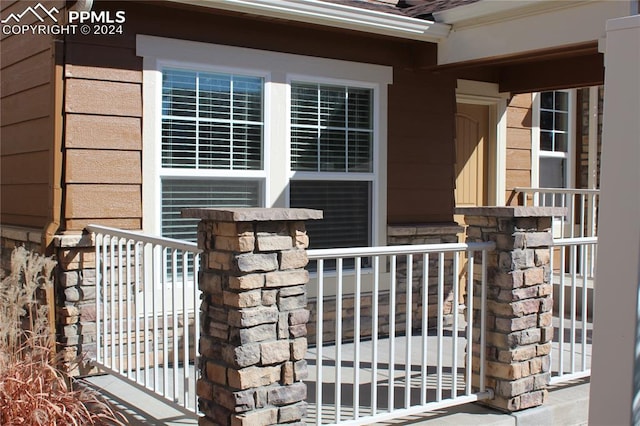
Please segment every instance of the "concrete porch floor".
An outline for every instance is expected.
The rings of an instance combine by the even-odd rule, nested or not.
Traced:
[[[377,424],[382,426],[387,425],[432,425],[471,426],[490,425],[495,426],[586,425],[588,420],[589,390],[590,386],[588,378],[550,387],[549,398],[543,406],[511,414],[506,414],[477,403],[467,404]],[[160,425],[173,426],[198,425],[197,416],[179,411],[157,398],[149,395],[113,375],[103,375],[83,379],[83,382],[100,393],[128,420],[130,425]],[[311,412],[316,407],[310,407]]]

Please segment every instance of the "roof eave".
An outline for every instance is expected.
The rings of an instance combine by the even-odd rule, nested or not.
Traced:
[[[172,2],[258,15],[287,20],[341,28],[407,39],[437,43],[448,36],[450,29],[450,25],[409,17],[316,0],[166,0]]]
[[[580,6],[587,2],[596,1],[594,0],[572,0],[560,1],[538,0],[503,1],[489,0],[480,0],[476,2],[446,10],[439,11],[433,13],[434,20],[438,23],[443,23],[458,28],[467,26],[484,24],[496,21],[500,21],[547,12],[554,10]]]

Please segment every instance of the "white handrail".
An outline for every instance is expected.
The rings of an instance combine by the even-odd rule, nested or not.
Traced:
[[[542,192],[556,194],[599,194],[601,189],[591,189],[569,188],[547,188],[543,187],[539,188],[529,187],[515,187],[513,192],[527,193],[531,193]]]
[[[309,259],[329,259],[341,257],[356,257],[379,256],[403,254],[430,253],[449,252],[490,250],[496,247],[494,242],[482,242],[480,243],[456,243],[434,244],[412,245],[385,246],[371,247],[339,248],[329,249],[310,249],[307,253]]]
[[[85,227],[89,232],[98,233],[115,237],[124,238],[150,244],[159,245],[169,248],[196,252],[201,254],[202,250],[198,248],[196,243],[164,237],[147,235],[134,231],[130,231],[98,225],[91,224]]]

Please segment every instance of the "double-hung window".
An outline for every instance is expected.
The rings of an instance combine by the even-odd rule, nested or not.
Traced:
[[[137,53],[144,58],[143,87],[144,106],[143,127],[143,227],[144,231],[180,239],[195,239],[196,221],[180,218],[180,210],[187,207],[295,207],[323,209],[325,220],[307,223],[313,247],[348,247],[384,243],[386,235],[386,91],[392,79],[391,67],[202,43],[137,35]]]
[[[321,209],[325,212],[323,222],[307,224],[315,248],[368,246],[371,242],[372,185],[375,179],[373,135],[373,89],[353,86],[291,81],[291,108],[290,115],[291,147],[290,151],[293,176],[290,185],[290,203],[292,207],[304,207]]]
[[[189,207],[256,207],[261,205],[263,180],[259,172],[263,170],[264,122],[263,103],[264,81],[262,77],[165,67],[161,69],[162,75],[161,166],[160,172],[161,188],[161,228],[163,236],[179,239],[194,240],[197,220],[180,218],[180,210]]]
[[[540,92],[540,127],[539,154],[539,183],[541,187],[547,187],[562,188],[567,186],[568,182],[569,151],[570,141],[570,97],[568,92],[563,91]]]
[[[549,91],[539,93],[535,102],[537,109],[539,136],[537,146],[538,186],[542,188],[567,188],[572,186],[572,152],[574,133],[574,91]],[[545,200],[545,205],[551,205],[553,200]]]

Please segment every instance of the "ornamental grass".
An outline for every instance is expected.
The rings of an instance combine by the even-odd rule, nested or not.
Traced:
[[[31,252],[19,246],[11,254],[11,272],[0,279],[0,425],[121,425],[126,421],[93,391],[89,389],[74,390],[71,382],[57,366],[59,361],[53,353],[53,343],[48,318],[48,306],[40,303],[47,291],[53,287],[52,277],[55,261]]]

